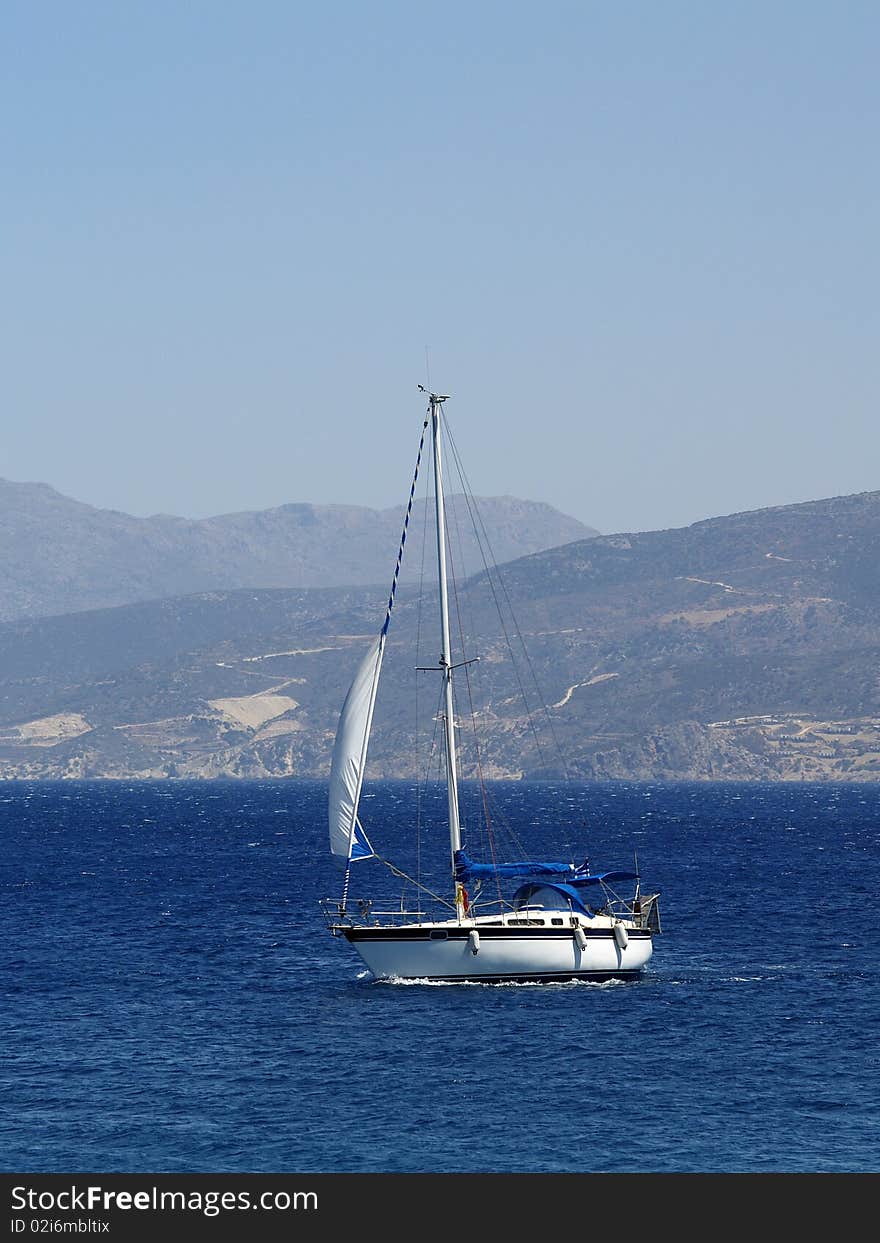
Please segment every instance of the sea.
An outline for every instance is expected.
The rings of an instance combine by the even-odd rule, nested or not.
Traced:
[[[638,981],[558,984],[445,984],[376,982],[344,940],[328,935],[318,900],[339,893],[340,878],[327,851],[325,785],[293,781],[4,783],[0,788],[0,956],[2,960],[0,1161],[5,1172],[759,1173],[874,1172],[880,1167],[878,900],[880,896],[880,786],[807,784],[498,784],[491,795],[537,857],[589,857],[595,870],[630,866],[636,851],[645,890],[660,890],[662,928],[649,967]],[[361,814],[375,844],[388,857],[405,848],[413,826],[412,787],[390,783],[374,786]],[[464,786],[465,823],[478,812],[479,792]]]

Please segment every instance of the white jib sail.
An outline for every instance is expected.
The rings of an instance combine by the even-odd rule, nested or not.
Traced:
[[[337,730],[331,767],[329,793],[329,833],[331,853],[343,867],[350,860],[372,857],[373,851],[357,819],[357,814],[370,730],[385,642],[384,632],[371,645],[356,673],[343,705]]]

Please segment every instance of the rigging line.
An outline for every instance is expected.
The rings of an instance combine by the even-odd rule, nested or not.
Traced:
[[[503,829],[506,836],[518,853],[525,853],[526,849],[501,806],[495,804],[486,781],[483,763],[483,754],[475,719],[473,719],[479,788],[486,830],[485,837],[493,864],[497,863],[498,851],[498,834],[496,830],[496,823]],[[468,695],[472,702],[471,672],[469,666],[465,666],[465,675],[468,685]]]
[[[391,863],[387,860],[380,856],[375,856],[377,861],[385,865],[396,876],[410,882],[444,906],[455,909],[455,904],[437,894]]]
[[[496,844],[482,762],[482,754],[474,704],[470,667],[467,657],[461,603],[452,547],[452,540],[448,540],[450,567],[461,651],[464,664],[465,679],[474,743],[477,775],[486,830],[486,838],[493,865],[497,865]],[[456,539],[462,564],[464,564],[464,555],[457,510],[454,506],[453,513]],[[503,899],[499,876],[496,871],[495,878],[499,902]]]
[[[536,728],[534,718],[520,673],[519,664],[515,655],[492,573],[493,568],[500,581],[501,579],[484,523],[465,472],[447,421],[444,414],[444,423],[467,506],[489,586],[513,670],[537,752],[543,765],[548,767],[542,742]],[[523,845],[509,821],[504,821],[508,834],[518,849],[523,850]],[[490,567],[480,531],[481,525],[492,563]],[[512,607],[508,596],[508,608],[515,623]],[[520,634],[520,645],[525,646]]]
[[[426,413],[424,418],[410,491],[404,517],[397,558],[386,608],[386,613],[380,633],[378,661],[374,672],[371,704],[374,704],[383,651],[389,628],[397,590],[420,468],[426,433],[429,423],[429,417]],[[355,802],[354,816],[351,828],[352,842],[356,824],[357,805],[360,795],[360,783],[363,777],[371,721],[368,717],[361,754],[359,784]],[[347,894],[349,878],[350,856],[346,870],[344,884],[344,895]]]
[[[486,835],[493,862],[497,861],[497,844],[492,822],[492,803],[485,780],[482,764],[482,756],[476,724],[470,666],[465,662],[466,677],[477,759],[477,768],[486,829]],[[463,655],[465,646],[462,628],[462,620],[461,597],[458,591],[457,580],[454,580],[456,605]],[[499,818],[506,831],[508,836],[518,850],[523,851],[522,844],[502,813]],[[471,520],[484,568],[487,568],[485,553],[480,544],[479,534],[470,513]],[[468,504],[467,486],[459,469],[458,473],[464,501]],[[458,522],[458,509],[455,509],[456,533],[460,549],[463,549],[460,526]],[[500,616],[500,609],[496,603],[496,608]],[[463,564],[464,555],[462,550],[461,555]]]
[[[415,758],[416,768],[415,775],[416,797],[416,876],[421,877],[422,813],[423,808],[422,775],[422,757],[420,753],[420,742],[421,738],[419,688],[420,679],[416,676],[415,681]],[[421,552],[416,617],[416,665],[420,663],[422,636],[422,629],[428,524],[430,481],[424,490],[424,500],[421,525],[422,531]],[[425,767],[429,759],[426,753]],[[427,730],[425,733],[427,743]]]
[[[423,805],[432,775],[432,764],[436,759],[436,772],[438,782],[442,777],[441,756],[437,746],[437,740],[442,713],[442,707],[444,692],[441,684],[433,714],[433,725],[430,741],[424,757],[424,765],[419,761],[416,777],[419,805]],[[420,573],[419,596],[417,615],[418,621],[418,631],[416,653],[417,661],[421,656],[421,642],[425,570],[430,508],[429,502],[433,492],[432,480],[429,474],[426,490],[422,529],[422,552]],[[420,859],[421,837],[416,841]],[[417,688],[419,680],[417,676],[416,681]]]
[[[438,782],[442,781],[445,755],[445,748],[437,748],[437,741],[440,725],[445,715],[445,686],[441,683],[438,693],[438,697],[433,718],[433,728],[430,748],[426,760],[424,770],[424,791],[426,795],[432,775],[432,761],[436,759],[436,775]],[[429,475],[426,490],[424,515],[422,553],[419,599],[419,637],[417,647],[417,659],[421,654],[421,610],[424,591],[424,569],[426,557],[426,546],[428,526],[429,500],[434,494],[433,482]]]
[[[350,881],[351,853],[358,821],[357,816],[372,722],[372,715],[378,689],[378,680],[400,573],[424,444],[429,417],[425,414],[410,492],[401,534],[397,558],[383,624],[380,633],[376,663],[373,672],[369,709],[364,730],[357,773],[357,787],[353,799],[352,816],[349,831],[349,853],[343,883],[343,901],[346,900]]]
[[[476,725],[476,719],[473,707],[473,701],[469,666],[465,665],[465,676],[471,708],[471,713],[475,740],[476,760],[479,786],[486,829],[486,837],[493,866],[497,867],[497,855],[495,837],[487,788],[483,769],[482,752]],[[499,874],[496,870],[495,879],[499,902],[503,900]]]
[[[438,782],[442,777],[442,767],[443,749],[437,746],[437,738],[440,722],[443,718],[444,698],[444,689],[441,683],[433,717],[433,730],[430,744],[425,758],[424,775],[420,771],[417,775],[417,782],[424,782],[421,788],[423,792],[422,797],[426,797],[432,774],[432,762],[436,759],[436,770]]]
[[[418,478],[426,431],[430,420],[426,414],[424,421],[418,449],[417,458],[402,530],[397,559],[384,621],[381,632],[383,636],[387,634],[399,579],[409,524]]]
[[[444,689],[441,682],[438,692],[433,719],[434,726],[432,736],[431,753],[428,759],[436,762],[436,778],[438,783],[442,780],[445,756],[445,747],[438,745],[438,737],[440,730],[440,724],[445,716],[445,696]],[[426,793],[430,777],[430,773],[426,766],[426,774],[425,787]]]
[[[474,502],[474,508],[479,519],[497,578],[503,592],[518,640],[555,747],[566,781],[571,781],[568,762],[557,733],[515,614],[506,584],[495,559],[490,540],[478,508]],[[452,434],[444,414],[444,422],[455,460],[465,487],[466,499],[474,497]],[[519,677],[517,675],[527,712],[531,715]],[[544,759],[543,748],[536,736],[539,753]],[[491,579],[489,568],[484,559],[487,576]],[[479,534],[477,534],[478,542],[482,550]]]
[[[503,584],[485,527],[451,434],[447,426],[447,433],[463,486],[474,531],[481,554],[486,575],[511,660],[514,673],[535,745],[542,763],[546,764],[542,742],[537,732],[528,697],[520,675],[519,665],[514,653],[512,644],[494,581],[493,569],[503,589]],[[479,527],[481,527],[489,550],[490,564],[483,546]],[[509,596],[507,602],[512,621],[516,625]],[[519,634],[520,644],[524,647],[521,634]]]

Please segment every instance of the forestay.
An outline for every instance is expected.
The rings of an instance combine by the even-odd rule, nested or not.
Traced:
[[[423,424],[414,473],[383,625],[359,667],[344,702],[337,730],[331,766],[328,803],[330,849],[336,861],[346,869],[351,862],[376,857],[357,816],[370,732],[385,644],[398,584],[419,472],[428,420],[426,416]],[[349,876],[346,870],[346,891]]]

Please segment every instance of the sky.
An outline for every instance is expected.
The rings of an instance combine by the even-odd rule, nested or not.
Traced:
[[[419,382],[452,394],[447,413],[475,493],[542,500],[605,532],[659,529],[739,511],[879,488],[880,5],[855,0],[704,2],[347,2],[7,0],[1,8],[0,368],[4,411],[0,477],[45,482],[79,501],[140,515],[164,512],[193,517],[300,502],[395,506],[407,496],[424,407]]]

